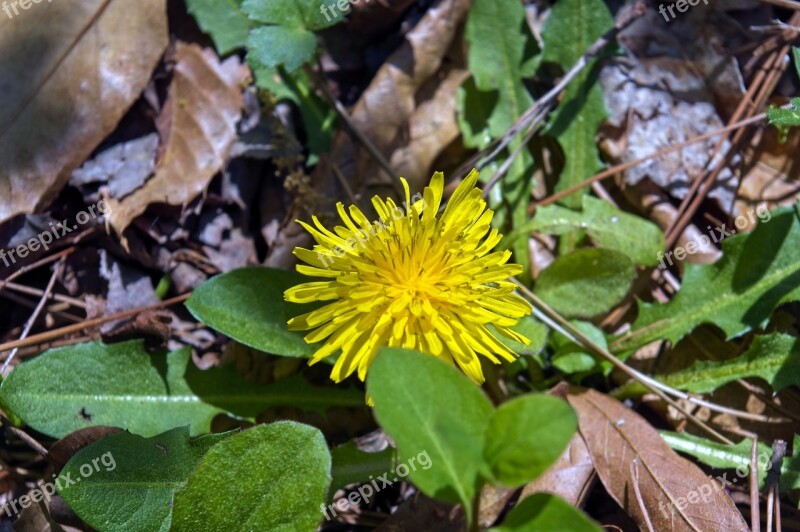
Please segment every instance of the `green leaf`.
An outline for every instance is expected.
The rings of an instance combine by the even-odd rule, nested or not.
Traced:
[[[781,476],[779,484],[780,490],[786,491],[800,489],[800,437],[796,433],[793,438],[792,446],[793,456],[784,459],[781,468]]]
[[[247,41],[249,51],[248,58],[252,57],[262,65],[271,68],[283,65],[290,72],[295,70],[313,57],[317,47],[316,37],[313,32],[333,25],[341,21],[344,15],[337,7],[332,9],[326,0],[245,0],[241,7],[249,16],[251,20],[266,24],[251,31]]]
[[[242,0],[231,0],[223,2],[216,0],[186,0],[188,12],[196,19],[201,29],[210,35],[213,40],[219,54],[224,55],[244,46],[247,38],[251,23],[247,15],[242,9]]]
[[[337,489],[349,484],[363,483],[369,481],[370,477],[377,478],[383,474],[395,468],[398,463],[396,450],[390,447],[378,452],[366,452],[359,449],[355,442],[352,440],[332,450],[332,479],[328,493],[332,496]]]
[[[497,90],[482,91],[477,88],[474,77],[469,77],[459,88],[457,94],[458,123],[462,135],[462,139],[465,147],[482,149],[489,145],[492,139],[488,123],[493,111],[497,107],[499,95]]]
[[[552,340],[552,345],[554,352],[552,356],[552,364],[561,371],[568,374],[587,372],[597,370],[598,366],[610,368],[610,363],[603,361],[598,361],[593,355],[589,353],[583,345],[577,344],[563,335],[555,334]],[[606,337],[603,331],[590,322],[578,321],[573,321],[572,325],[602,348],[607,349]]]
[[[331,458],[324,438],[319,429],[289,421],[260,425],[230,437],[214,446],[202,459],[190,477],[186,486],[175,494],[172,528],[175,532],[203,530],[258,530],[281,531],[314,530],[322,517],[320,508],[324,503],[326,491],[330,482]]]
[[[659,380],[673,387],[696,393],[709,393],[734,380],[750,377],[760,377],[770,384],[774,392],[778,392],[786,387],[800,382],[800,338],[783,334],[771,334],[762,336],[756,336],[750,348],[743,354],[733,359],[721,361],[697,361],[690,368],[667,375],[658,376]]]
[[[634,266],[626,256],[613,250],[591,248],[579,250],[558,258],[540,274],[536,284],[536,292],[547,304],[560,313],[568,317],[590,318],[608,311],[621,301],[631,287],[635,272]]]
[[[601,88],[596,83],[597,74],[596,70],[597,58],[589,61],[586,68],[571,81],[548,129],[548,133],[556,138],[564,151],[564,167],[556,187],[557,191],[563,190],[582,181],[602,168],[595,142],[598,127],[607,116]],[[614,20],[603,0],[561,0],[554,5],[541,36],[544,42],[543,62],[555,62],[566,71],[571,68],[591,45],[614,25]],[[585,193],[585,189],[564,198],[562,202],[569,207],[578,208],[581,204],[580,198]]]
[[[190,352],[188,348],[166,354],[149,354],[139,340],[122,343],[106,345],[95,342],[53,349],[16,367],[0,387],[3,402],[32,428],[53,437],[59,438],[84,427],[103,425],[120,427],[144,436],[156,435],[177,426],[190,425],[191,434],[209,432],[212,417],[223,413],[251,419],[268,406],[285,405],[322,408],[326,404],[357,406],[363,396],[356,390],[314,389],[300,377],[280,381],[268,386],[259,386],[244,379],[230,366],[203,371],[190,364]]]
[[[368,374],[367,389],[375,404],[375,415],[382,428],[395,440],[400,461],[405,461],[421,452],[428,452],[433,467],[410,472],[410,478],[418,488],[429,496],[446,501],[462,503],[471,519],[470,504],[483,469],[483,448],[485,432],[493,409],[488,399],[479,388],[455,368],[436,357],[398,348],[385,348],[379,353]]]
[[[318,308],[320,304],[301,305],[284,301],[284,290],[313,279],[294,272],[269,268],[255,267],[239,269],[214,277],[197,288],[185,305],[195,318],[229,337],[258,350],[283,356],[310,357],[316,349],[304,341],[302,334],[288,330],[287,322],[290,318]]]
[[[667,431],[659,431],[662,437],[672,449],[694,457],[704,464],[717,469],[738,469],[742,472],[750,470],[752,441],[748,439],[743,440],[735,445],[727,445],[714,442],[685,433],[678,433]],[[790,457],[784,458],[781,467],[780,490],[785,491],[800,488],[800,437],[795,435],[792,447],[794,454]],[[757,460],[759,487],[761,490],[771,465],[772,449],[766,444],[759,442],[757,446]],[[745,477],[737,473],[741,478]]]
[[[533,38],[527,25],[523,6],[517,0],[475,0],[468,16],[465,37],[469,45],[468,67],[474,78],[475,86],[481,91],[499,91],[499,97],[489,120],[489,132],[494,137],[501,135],[534,101],[522,83],[523,74],[522,70],[523,64],[535,50],[530,44]]]
[[[577,428],[577,418],[567,403],[560,399],[549,395],[533,394],[519,397],[502,404],[491,416],[486,434],[484,456],[496,480],[509,487],[520,486],[536,478],[551,466],[563,452]]]
[[[168,531],[172,512],[171,504],[174,493],[183,486],[202,457],[212,446],[228,437],[232,433],[207,435],[190,440],[188,427],[181,427],[147,439],[127,432],[117,433],[92,444],[74,455],[60,473],[55,486],[60,486],[59,493],[82,520],[98,530],[128,532]]]
[[[800,48],[798,47],[792,47],[792,54],[798,79],[800,79]]]
[[[790,101],[791,109],[784,109],[772,107],[768,111],[769,123],[781,127],[787,127],[800,126],[800,98],[792,98]]]
[[[476,88],[489,94],[474,94],[469,103],[478,99],[486,106],[497,95],[496,102],[487,120],[489,136],[494,137],[502,135],[534,102],[522,81],[524,76],[530,74],[532,57],[538,55],[538,49],[526,21],[524,7],[516,0],[475,0],[469,12],[465,37],[469,45],[468,64]],[[532,184],[533,159],[528,149],[523,149],[508,170],[502,182],[496,189],[503,203],[489,202],[496,212],[493,223],[496,228],[508,224],[513,228],[522,224],[527,220],[527,212]],[[522,278],[528,275],[530,258],[527,243],[520,241],[511,246],[516,261],[523,266]],[[480,142],[483,133],[474,122],[483,118],[479,116],[461,123],[466,142]],[[509,154],[520,146],[521,139],[514,139],[508,146]],[[465,95],[470,96],[468,80]],[[480,114],[486,113],[489,109],[482,109]]]
[[[723,257],[711,265],[686,264],[681,289],[672,300],[664,304],[639,303],[639,314],[632,331],[612,342],[611,347],[614,352],[626,352],[661,338],[674,344],[702,323],[712,323],[720,327],[729,340],[763,325],[777,306],[800,299],[800,226],[795,209],[781,208],[760,217],[762,221],[752,233],[732,236],[722,239]],[[721,228],[727,233],[733,228]]]
[[[490,532],[521,532],[567,530],[571,532],[599,532],[603,530],[580,511],[556,495],[545,493],[535,493],[518,503],[509,514],[501,526],[492,528]]]
[[[273,68],[282,65],[290,72],[295,70],[313,57],[317,45],[315,34],[302,28],[278,26],[264,26],[253,30],[249,35],[247,41],[249,52],[263,65]]]
[[[554,367],[566,374],[576,374],[580,373],[591,372],[597,368],[597,362],[592,356],[584,352],[567,352],[553,357],[552,362]]]
[[[583,199],[583,212],[578,212],[555,204],[537,208],[536,216],[505,237],[505,242],[528,236],[533,231],[549,234],[560,235],[581,231],[585,231],[594,242],[600,247],[625,253],[635,264],[651,266],[658,264],[659,253],[663,254],[665,243],[663,234],[658,226],[638,216],[622,211],[605,201],[586,195]]]
[[[521,334],[531,340],[530,345],[526,345],[507,338],[499,333],[495,335],[500,341],[514,352],[522,356],[535,356],[544,348],[547,338],[548,332],[548,328],[543,324],[531,316],[527,316],[520,319],[511,329]],[[489,324],[489,328],[494,332],[494,328]]]
[[[244,11],[248,13],[253,20],[264,23],[311,30],[316,31],[335,25],[343,19],[345,14],[337,8],[331,8],[331,0],[245,0],[243,6]],[[345,9],[351,10],[348,4]]]
[[[571,83],[591,83],[584,93],[580,93],[567,103],[562,103],[556,113],[548,133],[557,139],[564,152],[564,166],[556,186],[556,191],[564,190],[586,179],[599,171],[604,166],[598,155],[595,139],[599,126],[607,117],[602,92],[599,86],[594,84],[594,80],[576,80]],[[564,197],[561,201],[567,206],[576,207],[581,203],[580,198],[587,192],[586,188]],[[570,92],[568,88],[566,98],[570,97]]]

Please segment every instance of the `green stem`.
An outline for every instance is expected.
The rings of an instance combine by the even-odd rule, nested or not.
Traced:
[[[472,501],[471,521],[470,526],[470,532],[480,532],[480,524],[479,520],[480,508],[481,491],[482,490],[478,489]]]

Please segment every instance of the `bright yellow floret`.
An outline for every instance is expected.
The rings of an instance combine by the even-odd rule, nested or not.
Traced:
[[[338,383],[357,370],[362,382],[380,347],[393,346],[412,348],[455,364],[477,384],[484,381],[479,354],[498,364],[498,357],[511,361],[517,356],[494,336],[488,325],[508,338],[527,344],[529,340],[509,328],[531,312],[530,306],[514,292],[515,285],[507,280],[523,271],[520,265],[506,263],[512,254],[508,251],[490,252],[503,237],[489,225],[493,216],[476,186],[479,172],[473,170],[455,191],[441,216],[437,216],[443,198],[444,180],[442,172],[436,173],[422,194],[411,197],[407,182],[402,179],[406,200],[400,207],[390,199],[373,198],[372,203],[381,220],[372,224],[356,206],[344,207],[340,202],[336,207],[344,225],[327,229],[313,216],[314,227],[299,221],[318,243],[313,250],[296,248],[294,254],[306,264],[296,267],[301,274],[332,280],[302,284],[285,291],[285,300],[293,302],[332,301],[323,307],[288,321],[290,330],[313,330],[304,339],[309,343],[324,342],[310,360],[310,365],[340,352],[330,377]]]

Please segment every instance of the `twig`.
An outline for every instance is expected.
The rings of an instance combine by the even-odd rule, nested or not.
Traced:
[[[766,423],[772,423],[776,424],[783,423],[787,423],[791,421],[789,418],[773,418],[759,414],[755,414],[740,410],[716,404],[693,396],[684,392],[678,391],[678,397],[685,400],[714,411],[731,415],[743,419]]]
[[[760,506],[758,484],[758,462],[757,458],[758,444],[758,438],[757,434],[753,434],[752,439],[751,454],[750,477],[750,493],[751,503],[750,507],[751,527],[752,532],[760,532]]]
[[[37,304],[13,292],[5,291],[0,292],[0,297],[4,298],[33,310]],[[55,310],[54,307],[61,305],[64,303],[59,303],[49,307],[47,309],[50,314],[71,322],[76,323],[84,321],[86,317],[79,317],[60,310]]]
[[[49,342],[30,347],[20,348],[17,357],[18,359],[32,356],[40,354],[41,352],[59,347],[64,347],[82,343],[89,342],[100,339],[101,337],[99,333],[95,334],[91,334],[78,337]]]
[[[534,312],[542,321],[568,338],[585,347],[600,357],[606,360],[657,395],[663,400],[685,415],[689,420],[722,442],[733,446],[733,442],[693,415],[676,402],[667,392],[680,398],[687,398],[689,395],[665,385],[629,366],[590,339],[545,303],[520,282],[513,278],[510,280],[517,285],[519,289],[532,303]]]
[[[476,488],[476,492],[473,497],[472,504],[472,519],[470,528],[470,532],[478,532],[481,530],[479,517],[480,513],[481,490]]]
[[[643,157],[629,162],[621,163],[602,171],[587,179],[581,182],[571,186],[536,203],[536,206],[546,206],[559,200],[596,182],[612,176],[617,173],[630,169],[651,159],[659,157],[672,152],[680,150],[688,146],[728,132],[763,120],[767,118],[766,112],[761,114],[697,136],[680,143],[665,147]],[[783,108],[789,108],[788,105]]]
[[[349,184],[336,163],[332,161],[331,166],[333,171],[337,179],[347,195],[353,205],[357,205],[358,202]]]
[[[587,65],[595,57],[611,42],[616,38],[617,34],[626,28],[636,20],[645,14],[646,8],[642,2],[637,2],[632,10],[618,21],[615,26],[595,41],[553,88],[540,98],[518,118],[516,122],[504,132],[500,139],[487,146],[459,168],[456,175],[463,176],[474,167],[480,170],[486,166],[509,145],[512,139],[524,130],[527,130],[527,135],[532,136],[538,121],[542,120],[553,107],[559,94],[573,81]],[[494,149],[481,162],[480,160],[495,144]],[[510,157],[512,161],[520,151],[516,150]],[[483,188],[487,195],[491,186],[487,185]],[[492,186],[500,179],[493,178]]]
[[[112,315],[97,318],[80,323],[67,326],[37,334],[27,338],[0,344],[0,353],[17,348],[35,345],[53,340],[72,333],[79,332],[85,329],[98,326],[108,322],[132,317],[142,312],[164,308],[184,301],[190,297],[191,292],[151,305],[117,313]]]
[[[739,149],[748,139],[746,129],[740,129],[734,133],[729,147],[720,158],[726,139],[719,139],[708,162],[719,161],[711,170],[695,179],[686,195],[679,206],[677,218],[666,231],[666,249],[671,249],[690,221],[710,191],[725,166]],[[749,88],[729,120],[733,122],[763,106],[787,65],[782,60],[788,52],[790,47],[786,44],[772,54],[765,67],[759,70]],[[796,22],[800,19],[800,12],[796,12],[789,21]],[[769,40],[777,40],[776,36]]]
[[[639,482],[638,458],[634,458],[630,464],[630,472],[632,479],[632,484],[637,502],[641,511],[649,532],[655,532],[648,512],[640,491]]]
[[[717,404],[694,396],[690,394],[670,387],[656,380],[656,385],[661,387],[667,393],[674,395],[678,398],[704,408],[739,418],[763,423],[782,424],[791,422],[791,418],[783,418],[779,417],[775,418],[766,416],[761,414],[755,414]],[[625,386],[621,386],[620,390],[625,391]]]
[[[747,391],[757,396],[756,398],[766,406],[796,422],[800,422],[800,416],[779,404],[771,400],[770,394],[768,394],[765,390],[742,379],[739,379],[735,382]]]
[[[776,32],[792,31],[800,34],[800,27],[789,25],[781,21],[777,20],[772,25],[754,26],[750,26],[749,29],[750,31],[761,32]]]
[[[492,187],[502,179],[510,167],[523,150],[529,143],[539,126],[546,116],[549,110],[544,110],[533,122],[526,133],[522,141],[502,164],[495,174],[493,175],[483,188],[483,198],[488,199]]]
[[[55,261],[69,255],[78,249],[75,245],[71,247],[66,248],[58,252],[43,258],[35,262],[21,267],[5,279],[5,283],[11,281],[39,267]],[[2,288],[2,284],[0,284],[0,291]]]
[[[15,291],[29,295],[42,297],[45,293],[45,291],[8,281],[0,280],[0,290],[5,287]],[[48,294],[47,299],[63,302],[75,307],[86,309],[86,303],[82,300],[59,294]]]
[[[46,459],[48,455],[48,451],[37,441],[25,432],[22,430],[9,424],[6,424],[6,428],[24,442],[32,449]]]
[[[767,510],[766,514],[767,514],[766,532],[772,532],[773,513],[771,510],[773,506],[774,502],[774,488],[775,487],[771,486],[768,488],[766,508]]]
[[[324,94],[350,131],[387,174],[391,178],[391,182],[396,192],[402,196],[405,192],[401,189],[399,178],[394,171],[390,164],[378,149],[351,119],[347,110],[331,92],[324,79],[320,79],[320,77],[309,65],[305,66],[307,72]]]
[[[60,274],[64,264],[64,258],[62,258],[54,269],[49,281],[44,292],[32,314],[23,329],[20,340],[24,340],[27,336],[40,314],[54,286],[56,280]],[[6,358],[0,370],[0,375],[4,375],[8,367],[18,351],[19,348],[14,348]]]
[[[761,0],[762,2],[774,5],[780,7],[797,11],[800,10],[800,2],[792,0]]]
[[[780,522],[779,496],[777,495],[779,484],[782,462],[787,449],[787,445],[785,441],[778,439],[773,442],[772,447],[772,455],[770,461],[770,468],[765,482],[765,486],[767,490],[767,502],[766,507],[767,519],[766,532],[772,532],[773,511],[777,516],[776,524]]]

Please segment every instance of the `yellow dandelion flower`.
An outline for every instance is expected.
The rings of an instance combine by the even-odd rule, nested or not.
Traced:
[[[332,301],[317,310],[291,319],[288,323],[290,330],[313,330],[304,339],[309,343],[325,341],[309,361],[310,365],[340,352],[330,376],[337,383],[357,371],[362,382],[379,349],[385,345],[412,348],[455,364],[477,384],[484,381],[479,354],[499,365],[498,357],[511,361],[517,356],[494,336],[488,325],[506,337],[527,344],[529,340],[509,328],[531,312],[529,304],[514,292],[515,285],[507,279],[522,272],[522,266],[507,263],[511,251],[490,252],[503,237],[489,225],[493,216],[476,185],[479,173],[474,169],[455,191],[441,216],[437,216],[443,196],[444,178],[441,172],[435,173],[429,186],[412,200],[406,180],[402,180],[406,198],[401,208],[390,199],[373,198],[372,203],[381,219],[373,224],[356,206],[345,207],[339,202],[336,207],[344,225],[328,230],[313,216],[314,227],[299,221],[318,243],[312,250],[297,247],[293,253],[308,265],[297,265],[297,271],[303,274],[332,280],[300,284],[286,291],[285,300],[292,302]]]

